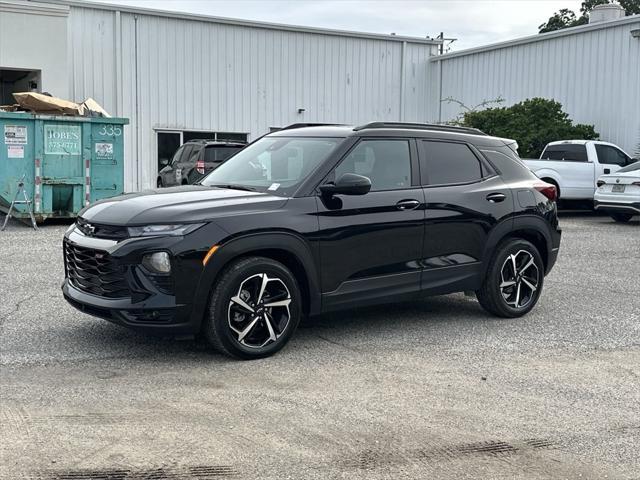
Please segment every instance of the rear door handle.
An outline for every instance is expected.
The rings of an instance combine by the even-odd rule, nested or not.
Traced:
[[[506,199],[506,195],[502,193],[497,192],[495,193],[491,193],[486,196],[486,198],[489,202],[494,203],[498,203],[503,201]]]
[[[408,200],[402,200],[397,203],[396,206],[397,209],[402,211],[407,210],[412,210],[417,208],[420,204],[421,203],[417,200],[412,199]]]

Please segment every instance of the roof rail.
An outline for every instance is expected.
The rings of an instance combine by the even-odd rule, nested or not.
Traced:
[[[389,128],[387,129],[401,128],[425,130],[432,130],[459,133],[465,133],[479,135],[488,135],[480,130],[475,128],[438,124],[416,123],[394,122],[372,122],[355,127],[353,131],[359,131],[365,129],[376,129]]]
[[[327,123],[295,123],[281,128],[278,131],[295,129],[308,127],[331,126],[345,126],[345,124]]]

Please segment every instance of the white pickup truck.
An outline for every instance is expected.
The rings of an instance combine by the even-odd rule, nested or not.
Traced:
[[[568,199],[593,200],[598,176],[615,172],[620,168],[635,162],[628,154],[614,144],[600,141],[580,140],[565,140],[548,143],[538,159],[523,159],[524,164],[541,179],[556,186],[559,198]]]

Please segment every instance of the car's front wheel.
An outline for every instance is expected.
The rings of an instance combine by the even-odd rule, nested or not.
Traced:
[[[630,221],[633,216],[632,214],[626,213],[614,212],[616,213],[610,213],[610,217],[616,222],[621,223],[626,223]]]
[[[544,278],[544,265],[538,249],[531,243],[522,239],[509,239],[499,245],[492,259],[483,285],[480,290],[476,291],[476,295],[482,307],[492,314],[503,317],[519,317],[529,312],[536,304],[541,294]]]
[[[212,290],[208,314],[203,325],[203,333],[208,342],[217,350],[228,355],[245,359],[261,358],[274,354],[284,346],[297,328],[302,312],[301,294],[295,277],[284,265],[271,259],[262,257],[247,257],[236,261],[226,268],[217,280]]]

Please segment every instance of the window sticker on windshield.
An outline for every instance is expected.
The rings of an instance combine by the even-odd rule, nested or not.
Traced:
[[[280,185],[279,183],[272,183],[268,188],[269,191],[274,191],[278,189]]]

